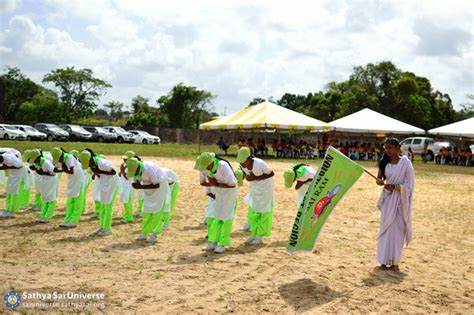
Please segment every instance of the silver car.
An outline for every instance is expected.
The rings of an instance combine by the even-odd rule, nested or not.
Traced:
[[[26,139],[30,141],[33,140],[38,140],[42,141],[46,140],[47,135],[44,133],[39,131],[33,127],[28,125],[13,125],[15,128],[19,130],[24,132],[26,135]]]
[[[7,140],[26,140],[26,134],[22,131],[10,125],[4,124],[0,124],[0,138]]]

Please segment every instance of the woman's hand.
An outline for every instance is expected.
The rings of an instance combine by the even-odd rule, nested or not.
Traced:
[[[217,185],[217,182],[216,178],[212,177],[208,177],[208,181],[210,185],[215,186]]]
[[[395,185],[391,184],[387,184],[383,186],[385,187],[384,188],[387,190],[391,191],[391,192],[395,190]]]
[[[377,178],[376,180],[376,184],[380,186],[384,185],[384,180],[380,178]]]

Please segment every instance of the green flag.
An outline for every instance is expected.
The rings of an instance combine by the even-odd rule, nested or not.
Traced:
[[[312,251],[316,240],[326,220],[338,203],[355,182],[358,180],[364,171],[362,167],[348,158],[333,147],[329,147],[327,151],[324,159],[310,185],[303,201],[300,205],[294,222],[287,247],[288,252],[305,251]]]

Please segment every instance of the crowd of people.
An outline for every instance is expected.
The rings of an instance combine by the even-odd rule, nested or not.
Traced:
[[[473,166],[474,164],[472,160],[472,154],[471,150],[468,146],[464,149],[459,149],[458,147],[454,147],[451,151],[450,148],[443,147],[436,153],[435,158],[435,163],[441,165],[450,165],[469,166]]]

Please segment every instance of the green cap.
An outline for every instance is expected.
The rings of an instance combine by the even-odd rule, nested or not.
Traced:
[[[91,153],[89,151],[83,150],[79,155],[79,160],[83,168],[83,169],[87,169],[89,166],[89,162],[91,158]]]
[[[54,164],[58,163],[60,158],[62,155],[63,151],[58,147],[54,147],[51,151],[52,159],[53,157],[53,162]]]
[[[127,177],[130,178],[135,176],[140,165],[140,161],[138,159],[134,158],[128,158],[126,162],[127,170]]]
[[[22,156],[24,162],[28,162],[29,158],[31,154],[31,150],[25,150]]]
[[[250,148],[248,147],[243,147],[239,149],[237,153],[237,157],[236,159],[239,164],[241,164],[245,162],[251,155]]]
[[[77,159],[79,155],[79,154],[78,150],[72,150],[68,153]]]
[[[29,159],[30,163],[34,163],[34,162],[37,158],[41,156],[41,151],[38,149],[34,149],[30,151]]]
[[[203,152],[196,160],[194,167],[195,170],[202,171],[206,169],[212,162],[215,157],[215,154],[210,152]]]
[[[236,176],[237,180],[238,187],[241,187],[243,184],[243,179],[245,175],[243,171],[240,169],[239,169],[235,171],[234,175]]]
[[[135,151],[129,151],[131,150],[127,151],[126,151],[122,157],[122,159],[126,161],[127,160],[136,156],[137,155],[133,152]]]
[[[290,188],[293,184],[294,180],[295,180],[296,176],[295,172],[291,169],[288,169],[284,171],[283,175],[285,186],[286,188]]]

